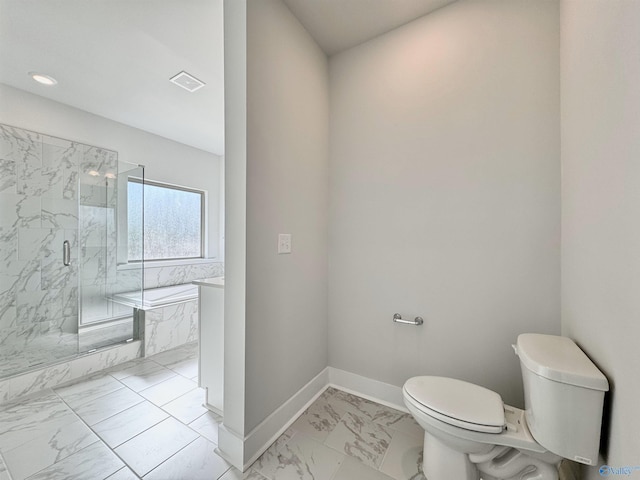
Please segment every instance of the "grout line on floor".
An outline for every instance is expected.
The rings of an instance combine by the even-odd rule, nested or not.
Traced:
[[[83,424],[91,430],[91,431],[97,438],[96,442],[91,443],[90,446],[98,442],[102,443],[105,447],[111,451],[126,467],[134,473],[138,479],[142,478],[138,476],[124,459],[119,456],[115,451],[115,449],[108,445],[97,432],[80,417],[72,407],[68,405],[64,399],[54,390],[56,394],[60,399],[67,407]],[[74,453],[74,455],[88,447],[88,446]],[[123,388],[127,388],[125,384]],[[58,463],[57,461],[53,464]],[[51,465],[50,466],[44,468],[49,468]]]
[[[180,452],[196,441],[201,437],[198,437],[193,440],[165,459],[159,464],[154,467],[149,471],[142,477],[138,477],[143,479],[153,472],[153,471],[157,469],[174,457]]]

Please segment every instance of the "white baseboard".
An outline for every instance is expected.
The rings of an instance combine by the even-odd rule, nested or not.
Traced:
[[[329,367],[327,367],[298,391],[250,432],[244,439],[244,459],[243,466],[244,471],[293,423],[318,397],[329,385]]]
[[[328,367],[330,386],[334,387],[404,412],[409,413],[404,404],[402,394],[402,388],[376,380],[332,367]]]
[[[218,448],[215,449],[218,454],[225,460],[238,469],[243,469],[244,447],[244,438],[240,435],[224,426],[224,424],[220,424],[218,427]]]
[[[223,411],[218,408],[211,405],[205,402],[205,403],[202,404],[203,407],[221,417],[223,417],[224,416]]]
[[[234,432],[227,430],[221,425],[219,435],[219,445],[224,445],[224,451],[220,451],[221,456],[238,468],[240,464],[245,471],[278,437],[283,434],[307,408],[316,400],[325,389],[331,386],[393,408],[407,412],[402,400],[402,391],[400,387],[388,384],[359,375],[331,367],[327,367],[304,386],[257,426],[243,439]]]

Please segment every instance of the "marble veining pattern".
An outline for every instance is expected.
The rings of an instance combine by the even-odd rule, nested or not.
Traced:
[[[339,451],[342,451],[348,455],[357,458],[367,465],[378,468],[389,446],[391,439],[391,434],[383,427],[375,423],[368,421],[362,416],[347,412],[342,418],[337,426],[328,437],[324,443]]]
[[[380,471],[391,476],[406,478],[412,480],[423,480],[422,467],[424,434],[415,436],[396,431],[393,435],[389,448],[380,467]]]
[[[58,257],[66,228],[71,237],[77,226],[77,203],[63,198],[62,182],[66,169],[77,169],[79,144],[0,124],[0,168],[9,177],[2,181],[3,206],[0,215],[0,249],[5,273],[0,284],[0,298],[4,311],[7,305],[15,306],[16,322],[10,325],[3,321],[0,347],[10,362],[1,362],[0,376],[59,358],[59,354],[52,358],[50,352],[58,349],[29,348],[31,343],[41,337],[50,337],[49,344],[58,340],[63,344],[69,344],[62,336],[59,327],[64,316],[62,312],[61,290],[77,281],[73,268],[61,269],[51,260]],[[27,348],[22,364],[15,359],[15,351]]]
[[[197,357],[197,345],[193,343],[143,359],[133,359],[53,389],[48,389],[0,406],[0,480],[8,478],[33,480],[48,479],[152,479],[285,480],[311,479],[316,480],[426,480],[422,473],[422,438],[419,428],[410,415],[333,388],[326,389],[308,409],[244,473],[237,471],[216,454],[217,428],[223,419],[202,407],[203,395],[189,376],[193,370],[183,368]]]
[[[188,480],[209,480],[213,478],[218,478],[227,471],[231,467],[228,463],[215,453],[215,445],[201,437],[189,444],[164,463],[149,473],[144,480],[190,479]]]
[[[331,479],[345,458],[338,452],[304,435],[294,434],[289,440],[281,445],[276,445],[275,450],[268,455],[260,458],[256,464],[255,469],[269,479],[293,479],[316,480],[322,478]]]
[[[198,340],[198,313],[199,301],[195,299],[183,303],[150,309],[144,311],[145,331],[145,355],[153,355]]]
[[[224,276],[224,264],[221,262],[207,262],[205,263],[199,263],[182,265],[158,267],[154,267],[152,262],[145,265],[144,282],[145,288],[154,288],[189,283],[199,279]]]
[[[107,445],[114,449],[169,417],[167,413],[149,402],[145,401],[108,418],[98,423],[92,427],[93,429]]]
[[[80,313],[87,313],[87,319],[102,320],[123,312],[115,311],[105,296],[119,284],[116,268],[116,235],[115,214],[117,198],[117,183],[113,179],[118,172],[118,156],[116,152],[38,133],[0,123],[0,379],[32,370],[40,365],[51,365],[64,359],[70,360],[78,354],[78,319]],[[71,266],[62,264],[62,244],[66,239],[71,245]],[[137,275],[129,274],[129,280],[139,288],[142,283],[142,272],[138,270]],[[89,288],[79,296],[78,284],[80,277],[95,289]],[[92,318],[91,306],[95,304],[107,306]],[[11,396],[6,387],[0,389],[0,402]],[[84,312],[78,309],[79,302],[86,307]]]
[[[9,475],[6,465],[3,458],[2,459],[2,455],[0,455],[0,480],[12,480],[10,476]]]
[[[198,438],[198,434],[174,418],[170,417],[121,445],[115,449],[116,454],[125,460],[135,473],[142,477],[169,458],[178,452]]]
[[[247,474],[253,471],[270,480],[297,478],[308,478],[332,480],[392,480],[426,480],[422,473],[422,430],[411,415],[334,388],[329,387],[253,465]],[[335,453],[339,453],[341,459],[337,467],[330,458],[325,459],[321,447],[325,447]],[[320,457],[324,468],[319,470],[316,463]],[[230,472],[229,479],[242,477],[234,477]]]
[[[107,446],[100,442],[96,442],[91,445],[27,478],[30,480],[50,480],[54,478],[69,480],[104,479],[122,468],[124,464]]]
[[[144,398],[127,388],[120,388],[108,394],[99,397],[91,401],[83,403],[82,405],[75,409],[76,414],[88,425],[92,426],[118,413],[142,402]]]
[[[0,159],[0,192],[9,190],[10,191],[15,190],[16,182],[16,165],[14,161],[8,160]]]
[[[51,465],[58,462],[98,441],[98,437],[79,419],[70,423],[62,425],[46,434],[41,435],[14,449],[10,450],[5,453],[6,462],[15,480],[20,480],[26,478]],[[38,452],[38,456],[34,456],[33,452]]]
[[[69,381],[130,360],[140,356],[141,343],[137,341],[100,350],[91,354],[80,356],[70,361],[63,362],[12,377],[0,381],[0,404],[12,401],[17,398],[43,391],[48,388],[55,387]],[[21,355],[28,354],[24,350]]]
[[[46,365],[76,356],[83,343],[78,334],[78,317],[88,323],[131,314],[107,298],[114,293],[142,288],[143,272],[139,269],[117,271],[116,267],[117,243],[116,218],[118,183],[114,179],[120,166],[117,152],[0,124],[0,268],[0,379]],[[166,314],[162,320],[178,320],[174,326],[169,323],[155,323],[148,329],[149,355],[197,339],[197,304],[193,303]],[[224,275],[222,262],[209,261],[195,264],[147,268],[144,274],[148,288],[190,282],[196,279]],[[60,260],[61,244],[68,239],[71,245],[71,266],[64,266]],[[65,379],[53,371],[46,370],[50,386]],[[11,398],[10,389],[0,380],[0,401]],[[118,335],[111,343],[123,340]],[[20,392],[27,393],[31,386]],[[80,279],[84,286],[78,288]]]
[[[338,425],[342,416],[334,408],[332,404],[323,398],[319,398],[297,419],[292,428],[320,441],[324,441],[332,430]]]

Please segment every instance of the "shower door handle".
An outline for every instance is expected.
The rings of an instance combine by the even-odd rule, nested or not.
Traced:
[[[63,263],[65,266],[69,266],[71,261],[70,256],[70,242],[66,239],[63,243]]]

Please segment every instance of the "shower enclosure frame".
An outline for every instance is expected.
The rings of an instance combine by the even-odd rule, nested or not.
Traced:
[[[120,161],[116,151],[0,123],[0,248],[2,267],[0,274],[0,379],[16,375],[74,358],[81,354],[135,339],[136,309],[113,303],[111,295],[136,291],[141,304],[144,278],[144,263],[124,269],[118,264],[118,251],[128,234],[122,231],[127,214],[127,191],[119,186],[130,176],[144,179],[144,167]]]

